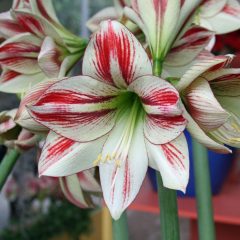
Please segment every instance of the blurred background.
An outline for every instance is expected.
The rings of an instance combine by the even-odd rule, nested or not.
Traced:
[[[37,176],[37,160],[38,152],[36,148],[25,153],[18,162],[11,177],[8,182],[4,190],[4,194],[0,194],[0,240],[66,240],[70,239],[93,240],[111,240],[110,234],[104,237],[103,230],[112,231],[106,226],[101,224],[109,225],[108,221],[104,220],[106,214],[100,210],[82,210],[77,208],[66,201],[61,194],[59,188],[57,179],[41,178],[40,180]],[[112,0],[53,0],[58,16],[63,24],[77,35],[88,36],[89,33],[84,24],[88,18],[104,7],[112,5]],[[153,211],[149,211],[145,209],[129,210],[128,213],[130,240],[152,240],[161,239],[160,232],[159,216]],[[220,160],[219,170],[216,171],[216,164],[213,160],[210,167],[216,172],[222,173],[221,179],[216,182],[216,175],[212,174],[213,186],[212,187],[214,194],[221,194],[222,186],[229,177],[229,172],[231,172],[230,179],[234,175],[237,180],[239,166],[238,155],[236,155],[227,161],[227,165],[223,165],[224,160]],[[216,54],[233,53],[239,53],[240,49],[240,41],[239,32],[235,32],[224,36],[218,37],[214,50]],[[197,239],[194,227],[196,222],[185,215],[180,221],[181,233],[181,240]],[[18,106],[18,99],[13,95],[0,93],[0,111],[11,109]],[[12,4],[12,0],[0,0],[0,12],[8,10]],[[148,185],[153,193],[153,199],[157,195],[154,191],[155,184],[154,174],[150,172],[149,177],[153,186]],[[193,182],[189,182],[188,197],[194,197]],[[185,200],[181,200],[183,206],[188,205]],[[144,196],[151,198],[152,194]],[[0,152],[4,153],[3,147]],[[212,158],[216,160],[215,154]]]

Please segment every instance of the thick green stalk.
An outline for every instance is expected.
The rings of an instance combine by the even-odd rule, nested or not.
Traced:
[[[178,215],[177,196],[176,191],[164,187],[163,184],[161,176],[158,172],[156,172],[157,176],[158,190],[159,199],[160,211],[161,231],[162,235],[162,240],[179,240],[180,238],[179,223]],[[161,76],[162,70],[162,63],[159,59],[155,59],[153,65],[153,74],[156,76]]]
[[[193,146],[194,164],[195,184],[198,215],[198,228],[199,240],[215,240],[215,229],[213,217],[212,196],[211,192],[210,177],[209,169],[208,154],[207,149],[199,143],[193,140]]]
[[[113,240],[128,240],[129,238],[128,232],[127,215],[125,211],[120,218],[120,219],[116,221],[114,219],[113,222]]]
[[[20,155],[20,153],[16,150],[9,150],[3,159],[0,165],[0,191],[1,191],[8,177],[12,170],[15,165],[16,162]]]
[[[179,240],[180,238],[179,223],[178,214],[177,199],[177,195],[175,190],[168,189],[163,186],[161,175],[157,172],[158,191],[160,206],[160,215],[161,227],[162,239],[165,240]]]

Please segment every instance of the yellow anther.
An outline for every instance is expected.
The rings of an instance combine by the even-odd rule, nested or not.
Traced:
[[[100,162],[97,158],[93,163],[94,166],[98,166]]]
[[[107,163],[106,162],[111,160],[111,157],[108,153],[103,162],[103,163]]]
[[[93,163],[94,166],[100,165],[99,164],[102,160],[102,156],[100,153],[97,158]]]
[[[121,165],[121,161],[120,160],[116,160],[115,162],[118,168],[119,167],[120,169]]]
[[[113,153],[111,159],[115,159],[117,155],[117,153]]]

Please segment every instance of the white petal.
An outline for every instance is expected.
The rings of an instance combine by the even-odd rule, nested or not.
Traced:
[[[152,68],[151,63],[145,51],[133,34],[128,31],[128,29],[121,24],[115,21],[106,21],[101,24],[100,30],[95,33],[90,41],[85,53],[83,64],[83,74],[116,86],[119,88],[125,88],[135,79],[140,76],[152,74]]]
[[[109,20],[117,20],[119,17],[119,15],[115,7],[108,7],[101,10],[96,14],[88,20],[86,24],[88,28],[89,28],[91,32],[94,32],[98,30],[102,21]]]
[[[188,122],[187,129],[190,133],[192,137],[196,139],[197,141],[205,146],[210,149],[220,153],[231,153],[231,150],[224,146],[224,145],[217,142],[210,138],[199,126],[188,113],[185,108],[184,110],[184,116],[187,120]]]
[[[4,71],[3,72],[1,78],[0,87],[0,91],[10,93],[24,93],[27,91],[36,84],[46,79],[46,76],[42,73],[41,72],[39,73],[26,75],[17,73],[13,71],[6,70]]]
[[[147,149],[150,163],[150,166],[160,172],[163,181],[163,185],[167,188],[184,191],[185,193],[189,178],[189,158],[188,147],[186,139],[183,133],[178,138],[166,144],[160,145],[154,145],[147,141],[146,142]]]
[[[76,141],[84,142],[96,139],[104,135],[110,131],[114,125],[117,114],[117,108],[119,104],[119,99],[116,97],[119,90],[112,86],[86,76],[79,76],[59,81],[50,87],[33,106],[29,107],[29,113],[36,121],[40,123],[61,135]]]
[[[47,176],[58,177],[71,175],[93,167],[94,166],[94,162],[99,154],[102,150],[103,145],[106,140],[106,136],[94,141],[85,143],[81,143],[62,137],[58,135],[53,132],[50,132],[47,138],[44,146],[42,152],[39,162],[39,174]]]
[[[141,186],[147,171],[148,162],[145,144],[144,141],[142,121],[139,121],[137,126],[136,126],[129,151],[127,153],[127,157],[124,161],[120,161],[120,165],[116,164],[116,162],[112,160],[112,161],[100,164],[100,173],[101,183],[103,191],[105,201],[107,205],[110,210],[112,216],[116,221],[120,217],[122,213],[131,203],[135,198]],[[128,115],[122,117],[109,136],[109,137],[103,148],[103,156],[113,153],[115,149],[121,135],[125,127],[125,123]]]
[[[229,116],[228,112],[222,107],[214,95],[207,80],[202,78],[198,78],[187,88],[185,97],[188,110],[191,115],[204,130],[207,131],[213,130],[219,127],[226,122]]]
[[[73,175],[59,178],[60,185],[63,193],[68,200],[75,205],[81,208],[85,208],[89,207],[88,204],[85,199],[84,196],[83,189],[82,191],[81,187],[77,174],[75,174]]]
[[[195,79],[208,70],[213,68],[217,69],[220,68],[229,61],[229,57],[227,56],[218,56],[216,57],[212,55],[207,52],[203,52],[198,58],[194,64],[190,67],[182,77],[179,82],[176,86],[177,90],[180,92],[188,87]]]

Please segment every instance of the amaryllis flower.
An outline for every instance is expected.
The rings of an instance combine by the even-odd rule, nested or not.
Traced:
[[[77,37],[70,33],[54,20],[49,21],[55,17],[51,17],[41,8],[43,16],[39,14],[35,13],[37,6],[43,1],[36,1],[36,0],[29,3],[33,12],[22,9],[13,10],[11,13],[12,18],[14,19],[15,23],[22,27],[23,33],[15,35],[4,42],[0,45],[0,64],[3,70],[1,78],[0,89],[2,91],[14,93],[23,93],[37,83],[50,78],[62,76],[65,76],[82,55],[86,45],[85,40]],[[49,7],[49,4],[44,5]]]
[[[123,12],[123,8],[126,6],[131,6],[131,0],[114,0],[114,6],[112,7],[107,7],[101,10],[91,18],[89,19],[87,23],[87,27],[93,32],[94,32],[97,30],[98,30],[100,23],[105,20],[117,20],[121,17]]]
[[[239,147],[240,145],[240,114],[238,105],[239,103],[240,87],[240,69],[228,67],[232,59],[232,56],[220,56],[216,57],[207,53],[203,53],[196,62],[182,77],[176,87],[182,94],[184,103],[188,112],[186,112],[185,116],[188,120],[188,126],[189,130],[194,137],[198,139],[201,143],[214,150],[225,153],[231,151],[222,145],[223,144]]]
[[[27,11],[36,15],[38,15],[49,21],[53,23],[57,23],[59,22],[56,16],[56,14],[52,4],[52,0],[14,0],[12,5],[12,9],[15,10],[22,10]],[[17,35],[17,34],[26,32],[26,29],[12,16],[11,11],[6,11],[8,12],[1,13],[0,16],[0,37],[7,38]]]
[[[39,137],[30,132],[26,130],[21,128],[20,126],[16,124],[14,120],[17,110],[18,109],[13,109],[13,110],[1,112],[0,115],[0,138],[1,144],[11,148],[15,148],[21,151],[24,151],[34,147],[37,143],[39,141]]]
[[[39,163],[39,174],[58,177],[72,175],[95,166],[99,166],[101,184],[105,201],[109,208],[114,219],[118,219],[121,214],[134,199],[138,192],[144,179],[148,165],[161,172],[164,186],[185,191],[188,180],[188,172],[189,168],[187,144],[183,132],[187,123],[182,114],[182,110],[179,105],[179,95],[175,88],[165,80],[152,75],[152,65],[140,43],[136,39],[123,25],[114,21],[107,21],[102,23],[99,31],[94,34],[86,50],[83,62],[83,76],[79,76],[65,79],[54,84],[43,94],[35,105],[30,108],[30,114],[38,122],[52,130],[47,139]]]
[[[203,3],[200,8],[199,12],[196,16],[195,19],[195,23],[200,25],[217,33],[218,34],[223,34],[231,32],[240,29],[240,6],[239,1],[235,0],[208,0]]]
[[[91,170],[87,170],[70,176],[64,177],[59,178],[60,185],[63,193],[66,198],[72,203],[77,206],[81,208],[90,208],[100,204],[101,201],[97,201],[102,199],[98,197],[102,196],[101,195],[101,187],[99,183],[99,182],[94,175],[95,175],[95,171],[96,170],[92,169]]]
[[[164,0],[132,0],[132,9],[125,6],[124,14],[141,28],[145,35],[152,54],[152,58],[159,63],[164,64],[168,67],[183,66],[188,64],[197,57],[200,52],[208,45],[214,34],[206,29],[198,26],[190,25],[193,21],[192,17],[195,11],[200,4],[202,0],[187,0],[183,1],[179,0],[175,1]]]

